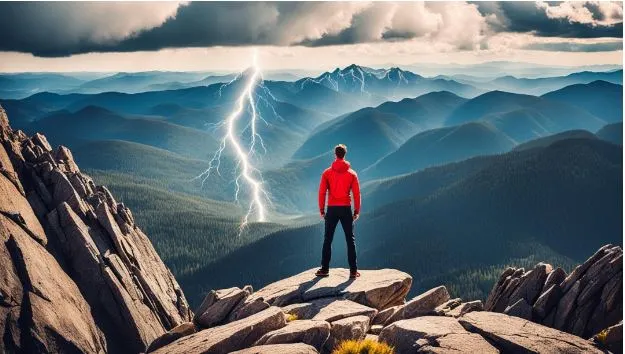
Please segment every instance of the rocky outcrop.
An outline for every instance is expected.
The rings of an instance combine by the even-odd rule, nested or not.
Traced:
[[[351,281],[346,272],[336,272],[326,284],[324,278],[314,278],[315,269],[271,284],[253,293],[250,287],[224,289],[209,292],[197,315],[209,318],[216,316],[224,320],[219,323],[161,348],[158,352],[224,352],[242,348],[240,341],[227,341],[223,334],[228,332],[239,338],[239,331],[257,339],[248,345],[251,353],[273,350],[288,352],[296,342],[308,345],[306,352],[312,350],[330,354],[342,341],[368,339],[384,342],[394,347],[396,353],[454,353],[565,352],[569,353],[600,352],[599,345],[606,345],[618,346],[619,326],[607,331],[592,341],[537,324],[521,318],[534,316],[534,308],[527,301],[549,307],[554,286],[559,286],[566,278],[560,269],[552,270],[550,265],[538,264],[536,273],[530,274],[512,269],[505,271],[512,278],[506,281],[517,284],[514,288],[502,287],[506,280],[500,280],[494,289],[500,289],[499,295],[517,301],[503,308],[508,314],[483,311],[485,306],[480,300],[468,301],[451,297],[445,286],[436,287],[416,296],[410,301],[397,297],[398,292],[404,294],[410,290],[393,284],[405,284],[404,279],[411,279],[404,273],[390,270],[376,271],[362,271],[362,277]],[[266,305],[289,320],[272,330],[260,324],[257,317],[267,313]],[[573,285],[567,293],[576,295],[564,302],[576,304],[582,289],[581,285]],[[261,309],[250,316],[244,315],[247,307]],[[502,299],[489,297],[487,303],[491,306]],[[332,290],[328,284],[340,284],[341,291]],[[267,349],[272,345],[281,345],[273,349]],[[233,316],[241,319],[232,322]]]
[[[470,313],[459,319],[460,324],[467,330],[481,335],[486,338],[503,352],[509,353],[603,353],[603,351],[594,346],[592,342],[579,337],[550,328],[517,317],[496,313],[483,311]]]
[[[527,272],[523,269],[508,268],[502,274],[489,295],[484,307],[488,311],[501,312],[526,319],[586,338],[589,338],[606,328],[622,321],[623,304],[621,300],[623,295],[622,248],[618,246],[605,245],[586,261],[577,267],[568,275],[560,268],[552,269],[551,265],[539,263],[535,268]]]
[[[230,354],[314,354],[318,353],[316,349],[309,345],[302,343],[298,343],[294,344],[285,344],[265,345],[257,346],[242,350],[233,352]]]
[[[387,343],[395,348],[398,353],[411,353],[415,352],[422,353],[446,352],[463,353],[499,353],[499,350],[494,347],[479,334],[471,333],[464,329],[456,319],[449,317],[441,317],[426,316],[396,322],[384,328],[379,336],[379,340]]]
[[[180,338],[196,333],[197,330],[195,324],[191,322],[186,322],[182,324],[177,326],[166,333],[155,339],[149,346],[146,351],[148,353],[152,352],[158,349],[171,343]]]
[[[21,131],[12,131],[4,110],[0,108],[0,261],[0,330],[3,334],[0,344],[0,352],[35,352],[134,353],[146,350],[148,344],[171,329],[191,319],[191,312],[177,282],[161,260],[147,237],[135,223],[130,210],[116,200],[105,187],[96,185],[92,179],[82,173],[75,162],[69,149],[60,146],[55,152],[44,135],[39,134],[29,137]]]
[[[325,351],[331,352],[335,349],[337,345],[346,340],[360,340],[364,339],[370,327],[371,317],[359,315],[361,316],[348,317],[332,322],[331,326],[330,335],[325,344]]]
[[[259,298],[274,306],[285,306],[290,304],[304,302],[320,298],[333,297],[340,297],[380,310],[396,305],[402,304],[412,284],[412,277],[406,273],[394,269],[364,270],[360,274],[371,281],[363,282],[348,278],[349,270],[345,269],[331,269],[330,276],[323,278],[315,277],[314,270],[309,270],[269,285],[253,294],[247,301],[254,301]]]
[[[277,307],[271,307],[265,310],[244,319],[232,322],[224,325],[202,330],[194,334],[182,338],[170,344],[155,351],[154,353],[164,354],[165,353],[171,354],[222,353],[227,353],[251,347],[263,336],[268,333],[284,327],[286,324],[285,314]]]
[[[450,300],[450,296],[445,286],[439,286],[428,291],[416,297],[400,307],[386,322],[385,325],[403,319],[407,319],[433,314],[437,307],[445,303]]]
[[[294,320],[286,326],[280,329],[267,333],[258,340],[254,345],[282,344],[297,343],[304,343],[313,347],[317,350],[321,350],[328,339],[330,335],[330,331],[331,327],[329,323],[325,321],[315,320]]]

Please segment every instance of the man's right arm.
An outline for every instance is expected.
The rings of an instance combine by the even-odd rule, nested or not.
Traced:
[[[325,214],[325,210],[326,196],[328,188],[328,183],[324,172],[321,176],[321,178],[319,186],[318,199],[318,203],[320,214],[323,217]]]

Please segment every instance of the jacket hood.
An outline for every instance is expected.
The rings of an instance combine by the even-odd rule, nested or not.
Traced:
[[[339,172],[344,172],[348,171],[350,167],[350,163],[347,161],[343,159],[339,159],[337,158],[332,164],[331,166],[332,170]]]

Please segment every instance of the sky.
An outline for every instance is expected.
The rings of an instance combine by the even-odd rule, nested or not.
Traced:
[[[182,71],[237,71],[249,64],[253,47],[257,50],[260,64],[267,70],[325,70],[354,63],[376,67],[438,63],[471,64],[492,61],[510,61],[569,66],[601,64],[622,64],[623,2],[457,2],[117,2],[0,2],[0,72],[51,71],[136,71],[159,70]]]

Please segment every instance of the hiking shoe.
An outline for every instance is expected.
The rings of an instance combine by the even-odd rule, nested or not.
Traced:
[[[354,279],[358,277],[360,277],[360,273],[357,271],[352,271],[354,272],[350,272],[350,276],[349,277],[350,279]]]
[[[329,270],[320,269],[316,271],[315,275],[319,277],[325,277],[329,276]]]

